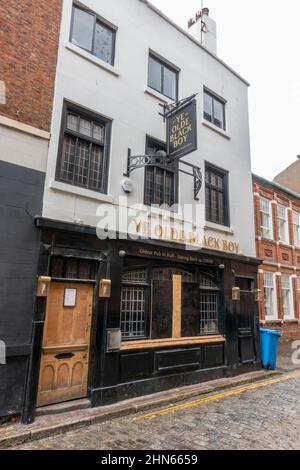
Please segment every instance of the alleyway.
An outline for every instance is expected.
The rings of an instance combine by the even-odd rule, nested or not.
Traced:
[[[169,407],[142,414],[115,420],[85,428],[59,436],[34,442],[17,448],[32,450],[66,449],[125,450],[135,449],[152,450],[253,449],[300,449],[300,374],[292,374],[281,381],[275,381],[263,386],[256,384],[188,401],[175,407]]]

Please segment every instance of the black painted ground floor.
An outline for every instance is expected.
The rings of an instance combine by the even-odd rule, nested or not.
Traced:
[[[96,238],[96,229],[38,218],[34,223],[40,235],[40,252],[37,276],[39,280],[33,315],[30,353],[27,357],[27,372],[20,404],[10,409],[22,414],[24,423],[34,420],[36,407],[87,397],[93,407],[215,378],[240,374],[260,367],[258,332],[258,311],[255,295],[258,263],[256,259],[207,250],[187,251],[181,246],[163,242],[111,240],[103,241]],[[13,389],[18,371],[8,368],[5,387]],[[233,287],[240,287],[240,300],[232,300]]]

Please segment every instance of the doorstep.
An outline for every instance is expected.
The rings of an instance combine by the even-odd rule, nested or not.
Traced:
[[[0,449],[12,447],[26,442],[40,439],[60,434],[94,424],[141,412],[147,411],[158,407],[177,403],[191,398],[242,385],[255,382],[280,374],[278,371],[270,371],[260,370],[234,377],[219,379],[194,385],[170,390],[128,400],[107,406],[69,411],[64,411],[58,414],[51,414],[38,416],[33,424],[29,425],[24,425],[20,423],[8,424],[0,426]]]

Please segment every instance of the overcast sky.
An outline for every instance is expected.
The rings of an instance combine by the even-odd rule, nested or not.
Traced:
[[[203,5],[209,7],[211,16],[216,20],[218,29],[218,55],[251,83],[249,95],[250,105],[250,125],[252,153],[252,166],[255,173],[270,179],[295,160],[300,151],[300,2],[296,0],[228,0],[206,0]],[[187,20],[194,16],[195,12],[201,9],[201,0],[151,0],[155,5],[181,26],[186,28]]]

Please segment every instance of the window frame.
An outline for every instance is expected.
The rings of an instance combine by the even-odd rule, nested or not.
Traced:
[[[121,289],[120,319],[120,328],[122,336],[122,342],[124,343],[133,341],[148,340],[150,336],[150,332],[149,330],[151,318],[150,319],[151,307],[151,272],[148,266],[134,266],[136,267],[125,268],[122,274]],[[122,329],[122,318],[123,312],[122,308],[123,296],[123,287],[136,287],[140,288],[144,290],[144,336],[123,336]],[[146,274],[146,281],[142,282],[131,280],[123,280],[124,274],[130,272],[137,272],[139,271],[144,271]]]
[[[282,204],[278,203],[277,206],[276,216],[277,230],[278,241],[285,244],[289,244],[290,243],[289,238],[288,226],[289,222],[288,217],[288,210],[287,212],[288,207]],[[285,229],[284,232],[285,236],[285,240],[282,240],[280,237],[279,222],[280,220],[285,222],[285,226],[284,224]],[[285,219],[284,219],[279,216],[279,212],[278,209],[280,208],[284,208],[285,214]]]
[[[292,212],[293,236],[294,236],[294,246],[300,247],[300,213],[294,210]],[[298,220],[296,224],[295,222],[295,216],[297,216]],[[297,231],[297,241],[295,235],[295,234]]]
[[[269,240],[272,240],[274,236],[273,221],[272,201],[263,196],[261,197],[260,198],[260,210],[259,208],[260,214],[260,226],[261,234],[262,238]],[[262,225],[262,220],[261,215],[262,213],[268,215],[270,223],[270,227],[266,227]],[[262,210],[261,204],[262,200],[266,201],[268,203],[269,209],[269,213],[266,213],[266,212]],[[263,235],[263,230],[269,230],[270,234],[270,237]]]
[[[171,168],[162,168],[163,170],[174,174],[174,201],[173,205],[174,205],[178,204],[179,190],[179,175],[178,166],[175,162],[175,167],[173,171]],[[150,136],[151,135],[146,135],[145,152],[147,154],[148,154],[149,142],[152,142],[151,141],[156,145],[160,146],[165,147],[165,150],[167,150],[167,144],[164,142],[158,139],[156,139]],[[144,198],[143,196],[144,205],[148,207],[155,206],[156,204],[154,203],[150,203],[150,205],[146,199],[146,188],[147,172],[147,168],[145,168],[144,175]],[[162,205],[166,205],[165,201]],[[150,167],[153,168],[158,168],[156,167]]]
[[[226,227],[230,227],[230,214],[229,191],[229,171],[220,168],[208,162],[205,162],[205,213],[206,221],[218,225]],[[206,193],[208,184],[206,180],[207,173],[208,171],[213,172],[224,178],[224,188],[223,192],[224,198],[224,223],[214,221],[208,215],[208,210],[207,197]],[[213,189],[218,190],[218,188],[213,187]],[[212,188],[211,184],[208,185]]]
[[[112,127],[112,120],[88,110],[66,100],[64,100],[63,104],[60,133],[58,151],[55,174],[55,180],[64,184],[101,194],[108,195],[108,189],[110,165],[111,139]],[[105,125],[105,137],[103,147],[103,156],[105,163],[105,173],[104,177],[105,179],[103,191],[100,191],[65,181],[61,176],[61,168],[63,156],[64,144],[64,138],[66,134],[79,138],[85,139],[92,143],[100,145],[98,141],[70,130],[67,127],[67,117],[69,112],[77,114],[82,117],[97,123],[101,125]]]
[[[213,125],[222,130],[226,132],[227,128],[226,109],[227,101],[216,94],[205,87],[204,86],[203,97],[203,119]],[[223,111],[223,126],[219,126],[215,123],[215,119],[214,106],[215,101],[216,101],[222,105]],[[212,120],[207,119],[205,115],[205,95],[209,96],[212,100]]]
[[[293,287],[292,276],[287,274],[288,275],[282,274],[281,279],[282,308],[283,318],[285,320],[291,320],[295,319],[294,296],[293,298]],[[285,315],[284,304],[284,291],[288,291],[288,297],[290,313],[289,315]],[[282,278],[287,278],[288,280],[289,288],[283,287]]]
[[[267,271],[264,271],[263,275],[263,279],[264,299],[264,307],[265,317],[266,321],[271,321],[278,320],[278,313],[277,294],[278,296],[277,290],[276,273],[271,272]],[[271,316],[267,315],[265,289],[272,289],[273,310],[273,315]],[[272,287],[268,286],[266,288],[265,277],[266,273],[272,275],[272,282],[273,286]]]
[[[162,95],[175,102],[177,102],[179,97],[179,77],[180,69],[167,60],[162,57],[151,50],[149,50],[148,59],[148,69],[147,86],[158,93]],[[157,89],[150,85],[149,81],[150,75],[150,58],[152,59],[161,65],[161,90],[157,90]],[[175,73],[176,79],[175,98],[169,96],[164,93],[164,68],[165,68]]]
[[[114,67],[115,66],[116,46],[116,36],[118,29],[117,27],[89,8],[79,4],[75,1],[72,6],[71,24],[70,31],[69,41],[74,45],[87,52],[98,59]],[[92,45],[92,50],[89,50],[73,42],[74,21],[75,15],[75,8],[93,16],[94,18],[93,36]],[[111,62],[107,62],[99,57],[95,54],[95,48],[96,26],[98,22],[102,26],[108,30],[112,31],[112,47]]]

